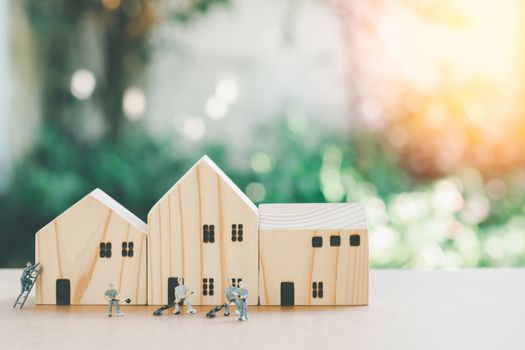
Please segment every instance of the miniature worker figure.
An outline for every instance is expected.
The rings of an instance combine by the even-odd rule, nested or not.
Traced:
[[[226,297],[226,301],[224,305],[224,316],[229,316],[230,314],[229,304],[234,303],[237,307],[237,309],[235,313],[238,315],[239,313],[239,309],[238,302],[236,298],[233,293],[236,289],[233,285],[232,283],[232,279],[228,277],[227,281],[227,285],[224,291]]]
[[[241,280],[238,284],[239,287],[234,291],[233,292],[237,299],[237,303],[239,310],[239,316],[238,321],[248,320],[247,315],[247,301],[248,291],[245,287],[243,281]]]
[[[111,282],[109,285],[108,291],[107,289],[104,294],[108,301],[108,307],[109,317],[112,317],[112,314],[113,306],[115,306],[116,312],[116,316],[122,316],[125,314],[121,311],[120,306],[120,298],[119,293],[117,289],[116,290],[114,286]]]
[[[188,298],[194,292],[182,283],[184,283],[183,278],[179,277],[177,281],[179,285],[175,289],[175,308],[173,314],[177,315],[180,314],[180,309],[181,305],[186,305],[187,309],[187,314],[195,314],[196,312]]]
[[[33,278],[35,277],[38,270],[38,264],[33,265],[31,262],[26,262],[26,266],[23,270],[20,280],[21,284],[21,293],[22,293],[29,290],[33,282]]]

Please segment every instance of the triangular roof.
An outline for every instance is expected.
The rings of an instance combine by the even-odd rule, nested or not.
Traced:
[[[163,195],[152,207],[152,209],[154,208],[172,191],[188,176],[189,176],[198,165],[202,163],[205,163],[213,169],[222,179],[247,205],[256,215],[258,212],[258,208],[248,197],[220,168],[217,164],[206,155],[204,155]]]
[[[132,225],[138,230],[142,232],[147,232],[147,224],[145,223],[131,212],[99,188],[97,188],[90,193],[90,194],[106,206],[111,209],[117,214],[127,221]]]
[[[366,213],[364,205],[357,203],[323,203],[321,204],[261,204],[259,207],[260,229],[263,230],[279,229],[288,230],[300,229],[321,230],[338,230],[367,229],[367,224]]]
[[[141,232],[147,232],[147,226],[144,222],[123,206],[99,188],[97,188],[91,192],[78,201],[72,206],[66,210],[54,219],[55,220],[59,218],[64,215],[67,215],[68,211],[78,204],[85,200],[86,198],[91,197],[95,199],[102,204],[133,226]]]

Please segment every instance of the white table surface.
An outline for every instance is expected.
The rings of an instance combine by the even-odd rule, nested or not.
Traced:
[[[0,270],[0,349],[142,349],[146,350],[171,349],[326,349],[525,349],[525,269],[476,269],[455,271],[428,271],[372,270],[370,278],[370,305],[365,307],[249,307],[249,322],[239,322],[233,317],[219,316],[211,320],[205,319],[204,314],[210,308],[199,308],[196,315],[153,317],[155,306],[124,306],[125,317],[107,318],[105,306],[35,306],[32,295],[23,310],[11,308],[19,290],[19,270]]]

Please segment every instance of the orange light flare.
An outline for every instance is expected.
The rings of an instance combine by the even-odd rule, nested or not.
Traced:
[[[387,146],[397,148],[409,169],[422,176],[431,177],[454,171],[466,165],[473,165],[488,173],[505,171],[522,165],[525,158],[525,122],[521,97],[525,91],[524,67],[525,57],[524,44],[525,20],[525,5],[519,0],[500,2],[493,0],[463,0],[459,1],[425,0],[372,1],[366,0],[351,1],[346,0],[338,3],[348,42],[353,92],[360,123],[369,130],[386,135]]]

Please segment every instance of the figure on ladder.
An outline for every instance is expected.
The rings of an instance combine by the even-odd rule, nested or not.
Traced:
[[[40,264],[38,263],[33,265],[31,262],[27,262],[26,266],[23,270],[20,280],[21,284],[21,291],[13,306],[14,309],[18,304],[22,309],[30,293],[32,288],[41,272]]]

